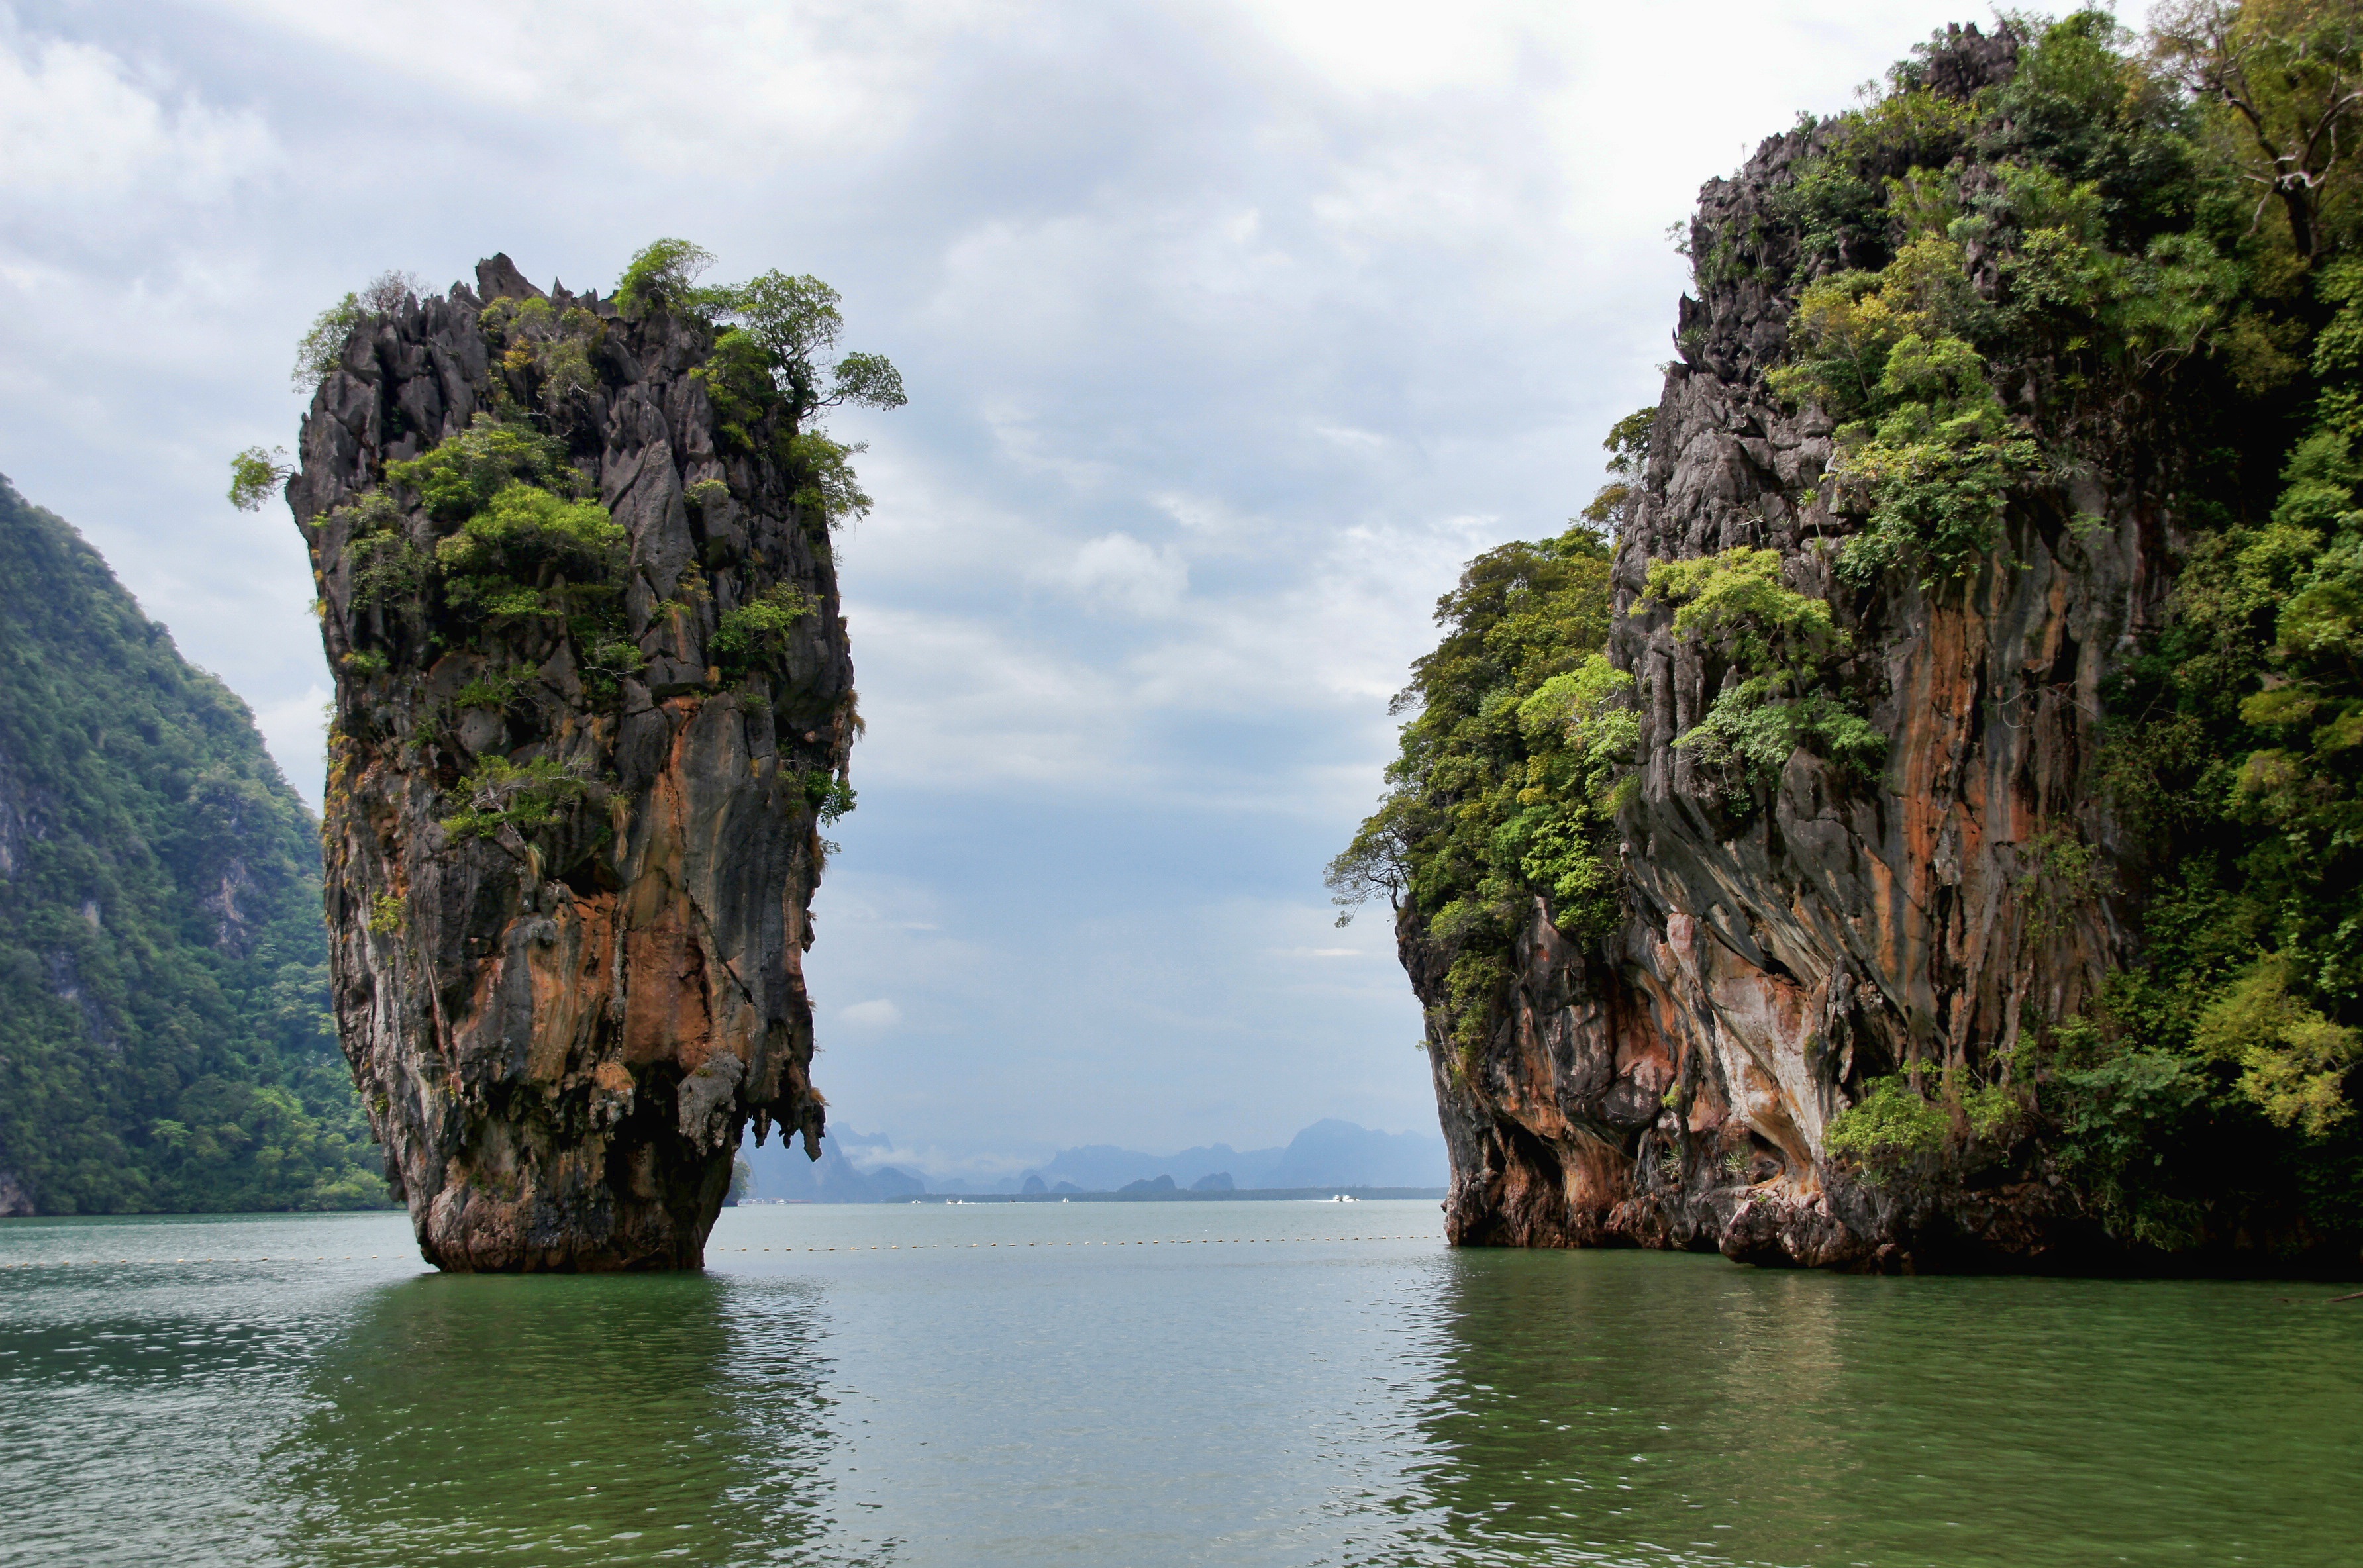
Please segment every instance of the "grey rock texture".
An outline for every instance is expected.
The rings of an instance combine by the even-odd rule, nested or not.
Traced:
[[[1906,1060],[1995,1062],[2038,1017],[2072,1013],[2127,954],[2130,937],[2104,897],[2051,919],[2037,840],[2068,832],[2109,860],[2124,849],[2093,779],[2102,679],[2157,612],[2168,586],[2164,519],[2134,474],[2082,482],[2063,498],[2013,505],[2007,525],[2012,569],[1987,568],[1964,591],[1931,596],[1892,573],[1882,589],[1856,591],[1835,580],[1821,542],[1847,533],[1821,480],[1833,456],[1830,426],[1814,408],[1792,413],[1766,386],[1795,301],[1744,266],[1680,305],[1681,359],[1667,370],[1643,496],[1615,558],[1611,661],[1634,676],[1643,723],[1639,790],[1621,817],[1626,914],[1603,951],[1583,951],[1556,931],[1539,900],[1516,944],[1514,995],[1474,1077],[1458,1079],[1444,1044],[1430,1050],[1454,1173],[1448,1229],[1461,1242],[1715,1248],[1737,1259],[1853,1267],[1908,1267],[1961,1259],[2034,1264],[2091,1242],[2095,1231],[2034,1162],[2003,1165],[1978,1184],[1881,1192],[1832,1166],[1824,1138],[1832,1117]],[[1883,780],[1850,783],[1801,748],[1765,810],[1734,805],[1672,741],[1697,723],[1732,672],[1671,630],[1666,606],[1641,602],[1649,564],[1745,547],[1781,551],[1789,588],[1831,600],[1855,650],[1840,675],[1890,743]],[[1692,233],[1695,255],[1786,244],[1781,224],[1759,221],[1816,132],[1769,138],[1736,178],[1705,186]],[[2011,68],[2011,42],[1969,30],[1934,58],[1935,80],[1963,93]],[[1446,962],[1408,911],[1399,928],[1403,962],[1432,1017],[1447,1004]],[[2105,520],[2099,531],[2070,530],[2078,511]]]
[[[856,721],[851,668],[825,520],[797,498],[776,440],[726,439],[697,370],[713,348],[713,329],[694,319],[622,320],[605,301],[537,289],[500,256],[464,287],[369,318],[353,331],[306,416],[291,501],[312,554],[338,690],[324,835],[336,1008],[346,1053],[427,1259],[455,1271],[695,1267],[724,1198],[743,1127],[800,1129],[812,1150],[825,1109],[809,1078],[813,1023],[801,970],[824,850],[816,833],[816,785],[842,779]],[[427,595],[410,602],[365,591],[350,502],[381,487],[401,506],[400,536],[424,556],[451,532],[385,472],[489,416],[558,438],[582,485],[627,533],[619,613],[641,668],[601,680],[593,635],[560,615],[471,625]],[[496,758],[521,768],[554,764],[578,784],[547,827],[469,836],[449,831],[456,785]],[[766,591],[801,593],[804,609],[774,658],[743,679],[726,680],[711,642],[722,616]],[[497,301],[547,300],[590,369],[566,380],[486,315]]]

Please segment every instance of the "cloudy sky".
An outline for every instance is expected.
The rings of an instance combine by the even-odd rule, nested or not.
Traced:
[[[1699,187],[1803,109],[1833,111],[1933,27],[1985,14],[1956,0],[1397,4],[1391,0],[788,0],[0,2],[0,474],[78,525],[183,648],[250,700],[292,781],[316,803],[325,683],[301,547],[283,508],[240,515],[221,498],[233,449],[291,443],[302,402],[286,385],[294,342],[317,309],[388,267],[442,284],[504,248],[534,278],[606,287],[638,246],[677,234],[718,252],[721,275],[813,271],[844,293],[849,345],[889,354],[913,392],[907,410],[844,419],[878,507],[841,550],[868,734],[854,760],[860,803],[819,900],[820,1081],[841,1119],[941,1169],[1011,1167],[1068,1143],[1268,1144],[1330,1114],[1392,1130],[1435,1125],[1412,1004],[1382,918],[1336,930],[1318,874],[1374,799],[1393,732],[1384,711],[1460,561],[1500,540],[1555,532],[1599,484],[1605,427],[1654,397],[1686,268],[1667,238]]]

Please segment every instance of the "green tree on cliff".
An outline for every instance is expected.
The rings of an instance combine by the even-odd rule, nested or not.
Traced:
[[[1465,1005],[1448,1030],[1465,1054],[1490,1024],[1490,999],[1501,984],[1509,938],[1533,897],[1544,898],[1565,930],[1596,931],[1615,910],[1615,856],[1610,840],[1616,778],[1631,750],[1635,725],[1623,702],[1629,678],[1610,668],[1603,655],[1609,610],[1607,548],[1595,532],[1581,525],[1544,544],[1508,544],[1476,558],[1436,609],[1444,641],[1414,665],[1412,682],[1395,698],[1394,712],[1411,711],[1384,800],[1326,873],[1343,923],[1361,903],[1383,895],[1398,911],[1407,906],[1454,951],[1450,986]]]

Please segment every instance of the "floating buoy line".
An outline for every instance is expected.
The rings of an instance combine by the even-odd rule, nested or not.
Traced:
[[[956,1242],[725,1248],[709,1249],[709,1257],[749,1255],[941,1250],[1102,1247],[1215,1244],[1237,1245],[1435,1241],[1442,1238],[1415,1235],[1330,1236],[1126,1239],[1122,1240]],[[317,1255],[311,1259],[284,1255],[174,1258],[168,1262],[176,1265],[220,1264],[383,1261],[383,1254]],[[0,1264],[0,1270],[165,1264],[169,1260],[83,1258],[9,1261]]]

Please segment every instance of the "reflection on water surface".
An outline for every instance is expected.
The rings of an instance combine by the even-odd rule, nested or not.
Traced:
[[[422,1274],[398,1216],[11,1223],[0,1235],[0,1476],[12,1502],[0,1562],[371,1564],[516,1562],[2005,1564],[2348,1562],[2363,1518],[2351,1478],[2363,1471],[2363,1314],[2318,1286],[1858,1278],[1747,1271],[1708,1257],[1446,1252],[1433,1204],[759,1209],[726,1213],[704,1277],[459,1278]]]
[[[733,1285],[713,1276],[465,1278],[430,1275],[365,1292],[349,1326],[327,1342],[305,1381],[309,1406],[271,1455],[270,1472],[295,1507],[284,1547],[295,1560],[342,1562],[472,1562],[498,1552],[591,1563],[646,1561],[659,1551],[697,1562],[795,1561],[810,1556],[816,1503],[827,1494],[824,1395],[808,1328],[818,1292],[786,1279]]]
[[[1626,1253],[1565,1256],[1474,1252],[1459,1254],[1443,1290],[1438,1386],[1423,1429],[1450,1458],[1419,1481],[1417,1496],[1449,1509],[1456,1562],[1587,1562],[1574,1545],[1613,1553],[1599,1561],[1982,1565],[2354,1562],[2363,1468],[2363,1320],[2325,1304],[2330,1288],[2239,1283],[1870,1278],[1715,1267],[1716,1261]]]

